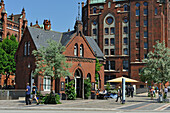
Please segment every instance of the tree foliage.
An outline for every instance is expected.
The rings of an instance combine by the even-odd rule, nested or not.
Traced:
[[[4,39],[3,40],[0,44],[0,73],[5,73],[5,72],[9,74],[14,73],[15,73],[16,69],[16,63],[14,58],[15,56],[16,51],[18,47],[18,42],[17,42],[15,37],[13,34],[10,38],[10,40],[8,37]]]
[[[84,88],[85,86],[84,91],[84,96],[87,100],[88,98],[91,94],[91,82],[89,78],[87,79],[85,79],[84,82]]]
[[[74,88],[75,84],[74,85],[75,81],[73,80],[71,81],[67,84],[66,83],[66,88],[65,92],[67,96],[67,99],[70,100],[75,100],[76,99],[75,86]]]
[[[34,74],[37,75],[47,76],[51,76],[51,78],[54,79],[62,77],[69,76],[71,75],[68,69],[71,66],[67,63],[66,62],[66,57],[62,54],[65,50],[65,47],[61,45],[62,44],[56,42],[52,40],[47,40],[47,42],[48,46],[46,47],[42,46],[40,49],[36,50],[33,51],[33,53],[36,59],[36,68]],[[54,80],[50,80],[52,81]]]
[[[161,43],[160,44],[158,40],[157,43],[154,47],[153,45],[154,49],[154,52],[149,52],[147,56],[147,59],[144,59],[143,62],[146,63],[144,68],[142,69],[140,74],[141,76],[141,80],[146,81],[157,83],[163,83],[164,86],[166,82],[170,81],[170,49],[165,47],[165,42]]]
[[[101,69],[102,63],[101,65],[99,61],[96,57],[96,61],[95,72],[95,76],[96,84],[98,84],[99,78],[98,70],[99,72]]]

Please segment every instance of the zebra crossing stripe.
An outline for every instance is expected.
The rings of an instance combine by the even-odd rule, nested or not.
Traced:
[[[164,105],[159,107],[153,110],[155,110],[158,111],[156,110],[160,111],[165,109],[169,107],[170,105],[170,104],[166,104]]]

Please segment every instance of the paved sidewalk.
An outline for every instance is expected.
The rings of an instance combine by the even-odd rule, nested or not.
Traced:
[[[115,102],[115,99],[101,100],[95,99],[97,100],[88,99],[90,100],[84,100],[80,99],[74,100],[61,100],[62,104],[52,105],[45,105],[43,104],[37,105],[34,103],[31,105],[26,106],[24,100],[0,100],[0,109],[7,110],[5,109],[18,110],[23,110],[21,109],[30,110],[83,110],[88,111],[86,110],[103,111],[121,110],[129,110],[133,109],[135,110],[137,109],[135,108],[140,109],[141,106],[145,106],[144,107],[147,105],[148,107],[149,105],[148,110],[150,110],[150,107],[156,106],[156,107],[164,105],[165,104],[159,103],[158,104],[156,99],[152,100],[151,101],[149,97],[147,97],[147,93],[142,93],[144,94],[139,94],[135,96],[133,97],[135,98],[127,97],[126,98],[126,103],[124,104],[119,103],[121,102]],[[154,109],[156,109],[155,107]]]

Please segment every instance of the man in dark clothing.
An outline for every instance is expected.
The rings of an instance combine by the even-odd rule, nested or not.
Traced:
[[[26,105],[31,104],[31,101],[29,100],[30,96],[30,92],[31,92],[30,88],[29,83],[27,83],[26,92],[26,97],[25,102],[26,100]]]
[[[120,99],[120,103],[121,101],[121,95],[122,95],[121,91],[121,87],[119,85],[117,94],[117,98],[116,102],[118,102],[119,97]]]
[[[134,88],[131,84],[130,86],[130,90],[131,96],[133,99]]]
[[[127,85],[126,90],[127,97],[131,96],[130,95],[130,87],[131,86]]]

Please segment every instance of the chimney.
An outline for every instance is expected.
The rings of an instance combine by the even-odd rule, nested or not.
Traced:
[[[84,2],[80,3],[82,4],[82,9],[84,6]]]
[[[68,29],[68,32],[70,32],[70,29]]]
[[[38,25],[38,20],[36,20],[36,24]]]
[[[5,0],[1,0],[1,6],[3,10],[4,8],[4,4],[5,6],[4,1]]]
[[[11,16],[11,20],[14,21],[14,16],[12,12]]]
[[[49,20],[44,20],[43,26],[44,24],[44,30],[50,30],[51,28],[51,24],[50,20],[48,21]]]

